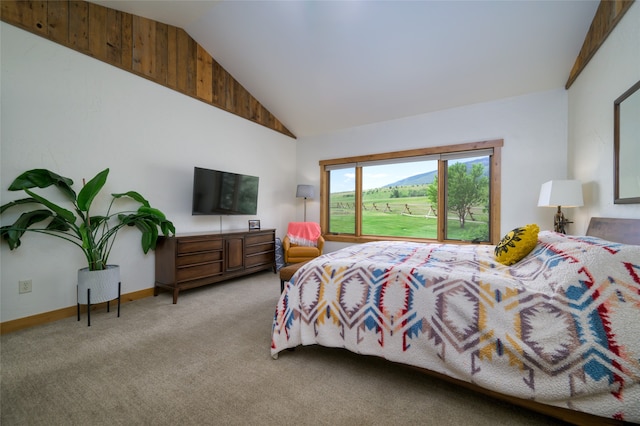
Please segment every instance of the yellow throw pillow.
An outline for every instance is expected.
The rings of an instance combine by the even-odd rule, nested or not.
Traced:
[[[507,233],[505,236],[495,248],[495,255],[498,262],[508,266],[515,264],[522,259],[533,250],[537,243],[539,228],[537,224],[529,224],[523,227],[516,228]]]

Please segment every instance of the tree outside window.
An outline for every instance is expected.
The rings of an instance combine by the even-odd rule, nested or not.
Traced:
[[[489,172],[489,157],[478,157],[461,162],[457,162],[449,165],[445,161],[446,173],[446,205],[445,209],[447,213],[446,230],[446,239],[482,242],[489,241],[489,195],[490,191]],[[438,181],[436,177],[428,189],[428,199],[434,205],[438,206]]]

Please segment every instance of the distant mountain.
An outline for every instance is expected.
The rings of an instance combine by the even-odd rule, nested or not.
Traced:
[[[416,175],[382,186],[386,188],[398,186],[407,186],[416,185],[431,184],[437,175],[437,170],[428,172]],[[464,163],[467,167],[467,170],[470,170],[474,164],[481,163],[484,167],[486,177],[489,173],[489,157],[482,157],[482,158]]]
[[[416,175],[400,180],[396,182],[385,185],[384,187],[407,186],[428,184],[432,183],[434,179],[437,175],[437,171],[432,171],[430,172],[424,173]]]

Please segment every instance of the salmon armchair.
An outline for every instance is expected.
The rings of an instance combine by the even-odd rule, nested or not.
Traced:
[[[322,255],[325,241],[320,232],[320,226],[314,223],[301,222],[297,223],[290,223],[287,235],[283,236],[282,245],[285,264],[298,263],[307,261]],[[313,239],[307,238],[303,244],[297,244],[292,241],[297,241],[290,235],[298,235],[295,231],[300,232],[300,229],[310,229],[308,235],[313,235]]]

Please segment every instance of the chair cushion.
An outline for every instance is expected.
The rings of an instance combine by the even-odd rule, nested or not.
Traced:
[[[288,249],[288,257],[316,257],[320,255],[319,251],[317,247],[299,246],[292,246]]]

